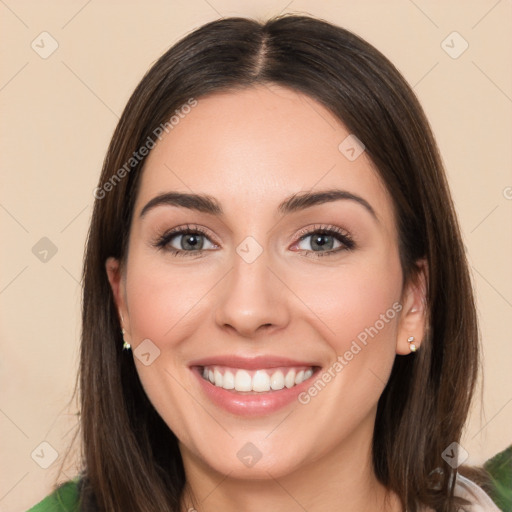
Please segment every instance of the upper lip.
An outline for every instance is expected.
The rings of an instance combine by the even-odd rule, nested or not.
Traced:
[[[320,366],[312,361],[298,360],[293,360],[289,358],[269,355],[264,355],[252,357],[242,357],[231,354],[225,355],[214,356],[195,360],[189,363],[189,367],[219,366],[223,366],[251,370],[270,368],[287,367],[309,367]]]

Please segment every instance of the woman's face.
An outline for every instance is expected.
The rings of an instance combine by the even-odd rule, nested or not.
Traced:
[[[392,200],[363,148],[328,110],[308,96],[273,85],[202,97],[152,150],[146,161],[133,215],[127,259],[120,272],[117,261],[108,259],[107,270],[142,385],[155,408],[178,438],[185,464],[249,478],[279,477],[311,463],[334,457],[368,457],[370,452],[377,402],[387,382],[396,354],[408,354],[408,336],[422,337],[421,293],[414,287],[403,288]]]

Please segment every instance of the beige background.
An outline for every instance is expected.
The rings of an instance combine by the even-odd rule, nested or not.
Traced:
[[[284,12],[308,12],[355,31],[385,53],[397,66],[413,86],[427,112],[442,151],[464,233],[477,293],[485,357],[483,407],[478,402],[462,442],[471,462],[479,463],[511,443],[512,415],[512,323],[512,143],[512,68],[512,1],[350,1],[272,0],[243,2],[239,0],[117,1],[30,1],[0,0],[1,53],[0,57],[1,153],[0,223],[2,230],[0,284],[1,337],[0,456],[0,511],[24,511],[49,492],[74,431],[76,408],[67,407],[75,377],[78,357],[81,259],[97,180],[107,144],[126,101],[147,68],[175,41],[196,27],[221,16],[246,15],[264,18]],[[41,262],[32,249],[45,236],[58,248]],[[455,30],[470,46],[455,60],[445,50],[453,54],[463,48],[464,41],[455,35],[442,42]],[[58,44],[58,49],[44,60],[39,54],[52,48],[47,31]],[[46,470],[39,466],[51,463],[52,448],[40,444],[47,441],[59,456]],[[61,479],[72,477],[76,471],[70,463]]]

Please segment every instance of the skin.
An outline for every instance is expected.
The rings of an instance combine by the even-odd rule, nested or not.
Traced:
[[[147,338],[161,351],[149,367],[133,357],[139,376],[150,401],[178,438],[187,476],[187,491],[182,510],[192,507],[189,494],[195,494],[197,511],[325,511],[400,510],[397,498],[378,483],[371,467],[371,446],[377,403],[390,374],[394,357],[410,353],[407,337],[414,336],[418,347],[424,333],[425,264],[416,282],[403,285],[392,199],[365,152],[351,163],[337,147],[350,133],[327,109],[308,96],[276,85],[261,86],[199,98],[197,106],[157,144],[146,160],[134,212],[127,257],[123,264],[111,257],[105,265],[126,334],[133,350]],[[222,410],[207,399],[187,365],[195,359],[223,354],[280,356],[315,362],[325,370],[347,351],[359,334],[372,325],[397,302],[403,307],[307,405],[296,402],[266,417],[242,418]],[[356,201],[341,199],[283,215],[277,211],[277,204],[297,192],[340,188],[366,199],[377,217]],[[205,228],[204,252],[181,257],[153,246],[164,231],[188,224]],[[222,217],[164,204],[139,215],[153,197],[168,191],[203,193],[215,197],[224,210]],[[301,229],[310,227],[310,234],[318,227],[338,226],[355,241],[355,248],[316,256],[311,237],[299,242]],[[235,249],[249,235],[261,245],[262,254],[249,265]],[[251,468],[241,463],[236,453],[249,441],[261,452],[261,459]],[[179,235],[172,241],[173,248],[181,248]]]

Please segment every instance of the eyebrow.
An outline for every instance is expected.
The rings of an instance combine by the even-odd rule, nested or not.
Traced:
[[[330,189],[316,192],[307,192],[297,193],[287,198],[278,206],[277,211],[283,214],[287,214],[306,209],[321,204],[342,200],[347,200],[355,202],[362,206],[378,221],[378,218],[372,206],[363,198],[357,195],[347,191],[338,189]],[[222,216],[224,212],[219,202],[213,197],[205,194],[201,194],[177,192],[168,192],[159,195],[151,199],[143,208],[139,216],[142,217],[150,210],[164,205],[181,207],[218,216]]]

